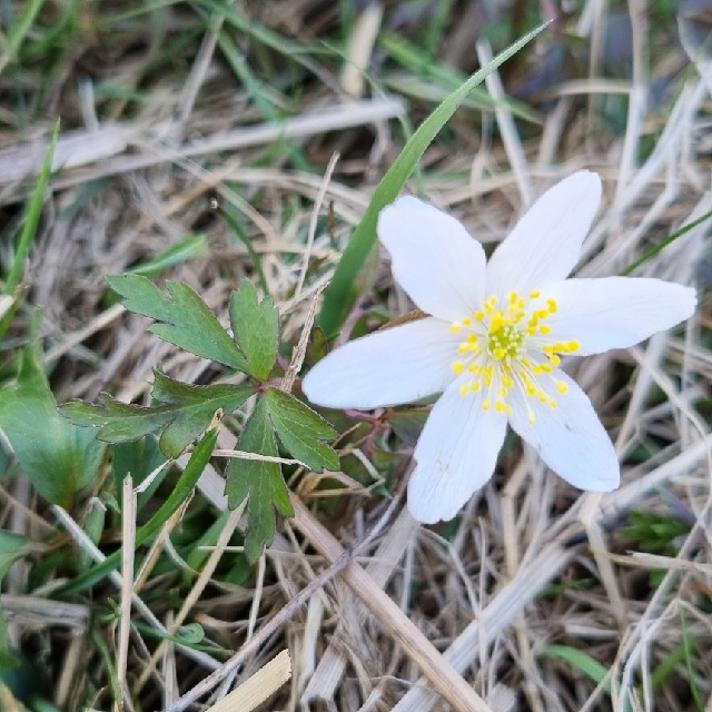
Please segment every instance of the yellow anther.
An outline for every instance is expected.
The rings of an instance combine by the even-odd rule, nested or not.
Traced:
[[[450,330],[454,335],[463,332],[456,351],[463,356],[452,362],[452,370],[458,375],[465,373],[470,374],[471,381],[458,386],[462,396],[483,392],[482,410],[512,415],[512,407],[507,398],[514,389],[552,409],[557,408],[557,401],[549,392],[564,394],[568,389],[567,382],[553,378],[550,385],[543,389],[541,375],[550,376],[561,363],[560,355],[573,353],[582,348],[577,340],[540,343],[549,340],[530,337],[547,337],[555,330],[548,321],[558,310],[557,299],[543,296],[540,290],[533,290],[526,296],[512,290],[499,298],[494,294],[486,298],[479,309],[466,318],[450,325]],[[532,425],[537,422],[537,416],[526,400],[527,418]],[[480,330],[473,326],[479,322],[484,324]],[[528,301],[541,298],[539,302]]]

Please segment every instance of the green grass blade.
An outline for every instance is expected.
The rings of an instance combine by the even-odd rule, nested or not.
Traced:
[[[698,218],[689,223],[673,233],[659,243],[650,248],[639,258],[622,271],[622,276],[627,276],[640,266],[656,256],[669,245],[696,227],[712,217],[712,211],[708,211]]]
[[[31,28],[33,23],[45,0],[30,0],[25,7],[25,12],[16,25],[10,31],[6,39],[4,50],[0,59],[0,73],[11,62],[15,59],[17,53],[25,37]]]
[[[697,681],[697,674],[694,668],[693,662],[694,640],[688,633],[684,609],[681,608],[679,612],[681,625],[684,656],[688,679],[687,681],[693,701],[698,712],[704,712],[705,707]]]
[[[394,201],[429,145],[472,90],[478,85],[493,71],[538,35],[549,23],[544,23],[522,37],[474,74],[442,102],[419,127],[405,146],[377,187],[362,219],[353,234],[344,252],[326,293],[319,319],[319,324],[329,337],[333,337],[339,329],[358,295],[357,277],[376,241],[376,227],[378,215],[383,208]]]
[[[137,530],[135,540],[136,547],[157,535],[162,527],[185,500],[196,485],[211,456],[214,449],[218,433],[218,427],[210,428],[196,446],[186,467],[175,486],[163,503],[151,518]],[[121,550],[119,549],[106,558],[102,563],[96,565],[56,591],[56,595],[65,595],[82,591],[93,586],[119,566],[121,561]]]
[[[565,662],[585,675],[597,685],[602,684],[603,689],[608,695],[612,694],[611,674],[610,670],[584,651],[565,645],[554,645],[547,646],[538,654],[543,657],[557,658]],[[631,701],[627,697],[624,708],[625,712],[632,712]]]
[[[190,260],[195,257],[203,255],[207,250],[208,244],[206,235],[200,234],[193,234],[173,244],[158,254],[125,271],[124,274],[136,274],[152,278],[160,275],[172,267]]]
[[[396,35],[383,34],[379,39],[379,43],[389,54],[393,59],[404,67],[430,80],[434,80],[447,90],[451,90],[461,85],[468,78],[464,74],[443,64],[439,64],[422,52],[421,48]],[[473,108],[484,109],[493,109],[501,105],[507,106],[513,115],[534,124],[542,124],[541,118],[525,103],[508,97],[499,102],[491,96],[486,89],[474,88],[467,99],[472,102]]]
[[[60,128],[60,122],[57,120],[33,191],[26,205],[23,224],[14,258],[7,277],[4,289],[5,293],[12,295],[23,276],[27,259],[32,242],[34,240],[41,215],[46,191],[51,173],[52,162]]]
[[[676,668],[685,660],[685,644],[682,643],[665,655],[658,666],[654,669],[651,675],[651,685],[653,693],[658,692],[674,673]]]
[[[605,666],[600,663],[584,651],[565,645],[548,645],[538,654],[543,657],[556,658],[562,660],[582,673],[597,685],[604,681],[603,688],[610,696],[611,692],[611,685],[609,671]]]
[[[244,245],[247,250],[258,277],[259,282],[262,289],[266,295],[270,294],[269,287],[262,267],[261,258],[255,249],[249,237],[233,213],[230,208],[218,207],[218,214],[226,221],[232,230],[236,238]]]

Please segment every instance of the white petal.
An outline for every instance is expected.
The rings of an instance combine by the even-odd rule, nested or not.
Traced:
[[[554,388],[546,388],[556,398],[558,407],[553,409],[519,393],[512,399],[513,415],[509,417],[512,428],[538,452],[544,461],[553,471],[579,489],[600,492],[608,492],[618,487],[620,480],[619,463],[611,441],[597,416],[589,399],[574,381],[562,372],[556,371],[556,378],[567,383],[569,390],[565,395],[558,394]],[[536,414],[536,421],[533,425],[528,419],[525,400]]]
[[[570,279],[546,288],[545,296],[554,296],[558,303],[558,312],[547,320],[552,329],[551,336],[558,341],[577,340],[581,343],[580,355],[599,353],[616,348],[625,348],[640,342],[655,333],[669,328],[691,316],[696,306],[695,290],[678,284],[657,279],[641,278],[610,277],[597,279]]]
[[[517,290],[523,293],[542,288],[550,283],[564,279],[572,270],[579,258],[582,243],[589,229],[600,202],[602,189],[599,176],[589,171],[579,171],[556,184],[544,193],[518,222],[514,229],[495,251],[487,267],[487,293],[502,295],[511,290]]]
[[[384,330],[356,339],[333,351],[318,363],[305,377],[302,384],[303,392],[312,403],[328,407],[368,409],[416,400],[443,391],[455,377],[451,365],[457,358],[457,346],[463,339],[450,333],[448,323],[429,317]]]
[[[393,276],[420,309],[441,319],[455,321],[463,319],[478,308],[484,297],[485,277],[485,256],[480,243],[471,237],[458,220],[412,196],[403,196],[380,212],[378,223],[379,238],[391,255]]]
[[[498,413],[482,411],[482,394],[463,396],[459,393],[460,384],[467,378],[460,377],[445,392],[433,408],[418,442],[414,454],[417,464],[408,484],[408,509],[416,520],[426,523],[452,519],[473,493],[491,478],[506,429],[506,417]]]

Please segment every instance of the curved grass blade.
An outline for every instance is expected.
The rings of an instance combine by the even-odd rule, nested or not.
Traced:
[[[333,337],[339,329],[358,295],[358,276],[376,241],[376,227],[378,215],[383,208],[395,200],[428,146],[472,90],[478,85],[493,71],[539,34],[550,23],[546,22],[532,30],[499,54],[490,62],[475,73],[440,104],[418,128],[378,185],[362,219],[353,234],[343,254],[330,284],[325,293],[325,298],[318,321],[328,337]]]
[[[640,266],[656,256],[668,246],[687,233],[710,218],[712,217],[712,211],[708,211],[698,218],[680,228],[659,243],[653,246],[646,251],[636,260],[621,272],[622,276],[627,276]]]

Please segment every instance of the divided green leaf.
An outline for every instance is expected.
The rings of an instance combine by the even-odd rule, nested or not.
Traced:
[[[281,442],[294,458],[299,460],[316,472],[320,472],[324,469],[331,470],[339,470],[339,458],[335,451],[323,441],[337,437],[337,431],[321,416],[296,398],[282,391],[270,388],[266,392],[265,397],[269,410],[270,418]]]
[[[145,276],[129,274],[107,277],[110,286],[123,297],[124,304],[128,310],[153,318],[160,323],[150,326],[150,331],[162,339],[201,357],[212,360],[241,371],[248,371],[247,363],[234,341],[220,324],[214,314],[186,283],[167,281],[165,294]]]
[[[228,505],[232,510],[247,498],[248,529],[245,544],[245,552],[249,560],[253,562],[260,556],[265,546],[271,542],[274,536],[276,524],[275,508],[282,516],[288,517],[294,514],[289,498],[289,493],[281,473],[281,469],[278,463],[259,460],[232,459],[226,469]],[[261,399],[245,425],[237,444],[239,450],[270,456],[278,455],[277,445],[273,429],[269,417],[267,399]]]
[[[173,380],[156,370],[153,391],[154,405],[147,407],[122,403],[105,394],[101,396],[97,405],[74,401],[61,406],[60,412],[75,425],[99,427],[98,439],[114,444],[135,440],[150,433],[161,433],[159,447],[166,457],[175,458],[208,427],[216,411],[220,410],[224,413],[233,412],[255,392],[250,386],[236,386],[228,384],[220,384],[204,386],[189,385]]]
[[[58,414],[55,400],[45,376],[41,362],[34,347],[29,347],[23,353],[17,383],[0,389],[0,427],[8,438],[22,470],[28,477],[39,494],[48,501],[65,507],[71,507],[76,494],[95,479],[106,447],[97,441],[92,433],[76,427]]]
[[[230,317],[235,339],[248,364],[250,374],[261,380],[267,379],[276,361],[279,335],[278,330],[278,313],[269,295],[258,303],[256,287],[248,280],[243,280],[238,290],[232,293],[230,304]]]

